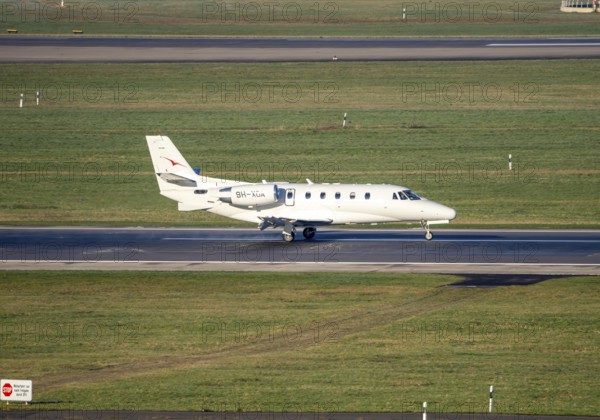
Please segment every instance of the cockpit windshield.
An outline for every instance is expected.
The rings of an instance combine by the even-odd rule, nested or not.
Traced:
[[[408,197],[408,199],[413,200],[419,200],[422,198],[421,197],[411,190],[402,190],[404,191],[398,193],[401,197],[401,199],[407,199],[404,197]]]
[[[421,197],[419,196],[411,190],[402,190],[404,191],[394,192],[392,196],[393,200],[421,200]]]

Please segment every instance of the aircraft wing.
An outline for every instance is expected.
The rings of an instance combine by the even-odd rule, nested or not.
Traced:
[[[323,226],[330,225],[334,220],[325,218],[319,219],[300,219],[296,218],[274,217],[271,216],[267,217],[260,217],[262,222],[258,226],[260,230],[263,230],[270,227],[273,228],[285,226],[287,223],[291,224],[295,226],[309,226],[313,227],[318,226]]]

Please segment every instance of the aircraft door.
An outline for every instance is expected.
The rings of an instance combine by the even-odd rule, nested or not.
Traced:
[[[286,189],[285,201],[285,205],[288,206],[294,206],[295,202],[295,189],[291,188],[290,189]]]

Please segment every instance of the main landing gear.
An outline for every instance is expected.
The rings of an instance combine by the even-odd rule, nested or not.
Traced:
[[[292,242],[295,238],[296,230],[293,225],[286,225],[282,233],[282,237],[284,241],[288,242]],[[305,239],[310,240],[314,238],[316,234],[317,229],[314,227],[308,227],[303,230],[303,235]]]
[[[433,238],[433,235],[431,231],[430,232],[429,222],[422,220],[421,223],[422,228],[426,229],[425,238],[428,242],[429,241]]]
[[[310,240],[314,238],[316,234],[317,229],[313,227],[308,227],[303,230],[303,237],[304,235],[305,239]]]

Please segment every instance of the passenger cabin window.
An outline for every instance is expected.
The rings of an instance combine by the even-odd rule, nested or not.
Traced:
[[[321,199],[325,199],[326,198],[326,194],[325,192],[321,192],[320,197]]]
[[[306,192],[305,194],[305,198],[308,199],[312,198],[311,197],[311,192]]]
[[[367,200],[369,200],[371,196],[370,192],[366,192],[364,198]]]
[[[335,194],[335,198],[338,199],[342,198],[341,197],[341,193],[340,192],[336,192]]]
[[[351,192],[350,195],[350,199],[354,199],[356,198],[356,194],[355,192]]]

